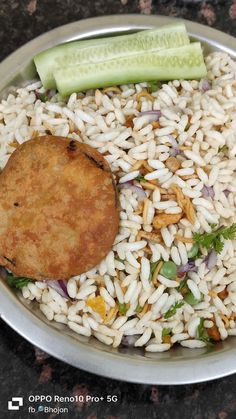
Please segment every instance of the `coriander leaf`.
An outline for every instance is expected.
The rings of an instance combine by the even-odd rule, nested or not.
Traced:
[[[227,239],[232,240],[235,238],[236,232],[236,223],[233,223],[229,228],[225,227],[225,228],[221,230],[221,234],[223,237],[223,238],[227,240]]]
[[[124,303],[119,303],[118,310],[119,310],[119,314],[122,315],[126,315],[126,313],[128,309],[127,305]]]
[[[48,101],[49,99],[46,93],[42,93],[43,94],[40,94],[39,98],[43,103],[44,101],[44,103]]]
[[[147,180],[143,177],[145,176],[139,175],[133,180],[135,180],[139,182],[143,181],[141,182],[147,182]]]
[[[148,92],[151,93],[156,92],[160,87],[161,86],[160,82],[156,81],[151,81],[147,83]]]
[[[150,265],[150,270],[149,281],[151,281],[154,273],[156,269],[156,268],[158,265],[160,261],[159,259],[157,262],[151,262]]]
[[[223,250],[224,244],[224,243],[220,237],[216,237],[213,242],[215,251],[218,253],[219,253]]]
[[[142,311],[143,307],[141,307],[138,303],[135,309],[135,312],[138,313],[140,313]]]
[[[215,237],[214,234],[210,233],[194,233],[193,236],[194,242],[199,244],[201,246],[207,249],[207,250],[211,248],[214,237]]]
[[[179,285],[176,289],[178,292],[182,290],[186,287],[187,287],[187,279],[189,278],[186,278],[182,280]]]
[[[226,144],[218,148],[218,153],[223,152],[221,153],[226,153],[229,149],[227,145]]]
[[[232,225],[228,227],[222,226],[216,229],[215,230],[215,225],[212,226],[213,228],[211,233],[194,233],[193,238],[194,238],[194,242],[207,249],[207,250],[211,250],[213,249],[218,253],[219,253],[223,250],[224,244],[222,237],[226,240],[232,240],[235,238],[236,234],[236,223],[233,223]]]
[[[209,224],[212,230],[214,230],[217,226],[217,224],[215,223],[211,223]]]
[[[177,309],[181,308],[184,304],[184,302],[182,301],[178,302],[177,302],[164,314],[164,318],[167,319],[171,317],[176,314],[177,310]]]
[[[200,318],[200,322],[197,329],[197,337],[200,338],[203,336],[205,328],[204,330],[204,318]]]
[[[194,260],[200,259],[204,256],[202,254],[200,250],[200,248],[198,252],[194,257],[193,256],[190,260],[196,261]]]
[[[150,265],[150,272],[153,274],[154,273],[156,268],[160,261],[161,260],[159,260],[155,262],[151,262]]]
[[[27,283],[33,282],[33,279],[24,277],[16,277],[11,274],[12,273],[7,273],[6,278],[6,280],[11,287],[16,287],[14,288],[20,289],[27,285],[29,284]]]
[[[116,257],[115,260],[119,262],[124,263],[124,260],[118,257]]]
[[[211,339],[208,335],[206,330],[204,326],[204,318],[201,318],[197,330],[197,338],[202,341],[206,343],[209,346],[213,346],[213,343]]]
[[[163,328],[162,333],[162,337],[170,335],[171,331],[171,328]]]
[[[207,346],[214,346],[214,344],[210,337],[208,336],[203,336],[200,340],[206,343]]]

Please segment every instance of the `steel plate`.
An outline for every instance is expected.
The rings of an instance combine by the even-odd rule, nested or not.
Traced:
[[[192,350],[181,347],[173,348],[170,352],[160,353],[145,353],[139,349],[112,349],[102,344],[93,338],[87,338],[79,336],[60,324],[47,321],[34,303],[23,300],[20,295],[16,293],[0,280],[0,311],[2,319],[21,335],[33,344],[39,347],[53,356],[82,369],[112,378],[139,383],[162,384],[182,384],[200,382],[214,379],[234,373],[236,369],[236,338],[230,338],[218,344],[212,349],[205,348]],[[161,16],[127,15],[115,15],[83,20],[59,27],[31,41],[12,54],[0,64],[0,90],[2,97],[9,90],[9,86],[21,83],[25,80],[34,78],[36,74],[31,58],[40,51],[60,43],[83,38],[103,36],[131,32],[173,22],[177,19]],[[226,51],[236,58],[235,38],[218,31],[190,21],[184,21],[191,37],[202,42],[205,53],[216,50]]]

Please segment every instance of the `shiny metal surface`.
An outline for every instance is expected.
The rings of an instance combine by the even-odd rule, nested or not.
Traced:
[[[35,304],[24,300],[4,283],[0,280],[0,315],[12,328],[33,344],[36,345],[50,354],[72,365],[94,373],[113,378],[140,383],[165,384],[184,384],[205,381],[228,375],[236,372],[236,338],[231,338],[217,345],[213,348],[193,349],[192,350],[180,347],[174,348],[170,352],[156,354],[152,353],[146,354],[141,349],[112,349],[91,338],[87,338],[77,335],[61,324],[48,322],[40,312]],[[107,16],[80,21],[57,28],[35,39],[19,49],[0,64],[0,90],[2,97],[9,90],[9,86],[20,83],[25,80],[34,78],[36,74],[31,58],[38,52],[56,44],[76,39],[123,33],[134,31],[173,22],[174,18],[159,16],[129,15],[121,15],[119,16]],[[216,50],[226,51],[236,58],[236,45],[233,37],[215,30],[193,22],[185,21],[188,31],[192,38],[200,40],[203,44],[205,53]]]

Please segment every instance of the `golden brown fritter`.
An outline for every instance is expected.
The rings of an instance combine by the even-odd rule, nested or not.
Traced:
[[[52,136],[43,136],[26,142],[17,148],[9,159],[8,163],[0,175],[0,264],[12,271],[16,276],[24,276],[39,279],[67,279],[72,276],[85,272],[95,266],[106,256],[112,245],[118,230],[119,218],[117,203],[116,191],[109,166],[101,154],[89,146],[67,138]]]

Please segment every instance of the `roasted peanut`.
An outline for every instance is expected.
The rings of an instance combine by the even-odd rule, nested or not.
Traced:
[[[213,340],[216,341],[220,341],[221,339],[221,337],[218,329],[217,326],[213,325],[215,326],[211,326],[213,327],[207,329],[208,336]]]
[[[171,336],[169,335],[165,335],[167,336],[164,336],[162,340],[163,340],[163,343],[167,343],[170,344],[171,342]]]
[[[150,124],[154,127],[152,128],[155,129],[160,128],[160,124],[159,121],[155,121]]]
[[[126,120],[124,125],[128,128],[133,128],[134,126],[133,120],[133,116],[129,116]]]
[[[177,171],[180,167],[180,162],[174,157],[170,157],[166,160],[165,164],[168,169],[173,172]]]
[[[226,298],[227,298],[228,294],[228,292],[226,288],[217,294],[220,299],[223,300]]]

